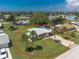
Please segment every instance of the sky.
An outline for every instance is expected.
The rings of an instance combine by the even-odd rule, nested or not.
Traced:
[[[0,11],[3,11],[1,12],[6,11],[12,11],[10,12],[15,11],[19,12],[22,11],[26,12],[25,11],[27,12],[30,11],[47,11],[51,12],[49,11],[58,12],[67,12],[65,11],[71,12],[75,12],[73,11],[78,12],[79,10],[79,0],[0,0]]]

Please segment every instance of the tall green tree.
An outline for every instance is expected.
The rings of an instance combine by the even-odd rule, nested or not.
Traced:
[[[48,19],[47,18],[44,14],[40,13],[35,13],[32,17],[31,22],[30,20],[31,24],[47,24],[48,23]]]
[[[28,42],[29,38],[26,34],[22,34],[22,39],[25,43],[26,41],[27,49],[28,47]]]
[[[7,19],[7,21],[15,21],[16,20],[14,15],[10,15]]]
[[[15,30],[16,29],[15,24],[16,26],[16,20],[14,15],[11,15],[7,18],[10,23],[10,28],[11,30]]]

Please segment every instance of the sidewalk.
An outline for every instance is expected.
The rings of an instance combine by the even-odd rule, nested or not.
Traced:
[[[12,59],[12,54],[11,56],[10,49],[8,48],[6,48],[6,50],[8,53],[8,58],[11,59]]]

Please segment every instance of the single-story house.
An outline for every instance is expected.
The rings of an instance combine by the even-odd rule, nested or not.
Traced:
[[[72,22],[72,23],[74,26],[76,31],[79,31],[79,22]]]
[[[4,19],[0,19],[0,22],[4,21],[2,20]]]
[[[3,25],[2,26],[2,22],[0,22],[0,29],[1,29]]]
[[[3,16],[5,17],[4,18],[6,19],[11,15],[7,14]]]
[[[71,24],[63,24],[63,26],[68,30],[72,30],[76,28]]]
[[[53,29],[44,28],[38,27],[40,28],[34,28],[28,29],[28,32],[26,33],[29,37],[31,34],[30,32],[35,31],[37,35],[38,38],[45,37],[49,36],[51,34],[52,30]]]
[[[79,26],[79,22],[77,22],[73,23],[77,26]]]
[[[15,18],[17,19],[16,20],[22,21],[23,20],[28,20],[32,18],[28,16],[19,16]]]
[[[16,22],[16,25],[25,26],[25,25],[29,25],[29,22],[27,21],[20,21]]]
[[[66,19],[69,20],[73,21],[74,20],[78,20],[78,17],[74,15],[69,15],[71,16],[67,16]]]
[[[76,28],[71,24],[59,24],[54,26],[58,29],[56,30],[69,30],[67,31],[71,30],[74,30]]]
[[[56,16],[49,15],[48,18],[50,20],[52,20],[56,18]]]
[[[50,14],[48,17],[49,20],[53,20],[53,19],[61,17],[64,18],[67,16],[63,14],[54,15]]]
[[[10,42],[8,35],[1,30],[0,31],[0,48],[4,48],[8,47],[8,45]]]

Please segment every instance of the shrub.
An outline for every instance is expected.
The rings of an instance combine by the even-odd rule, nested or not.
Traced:
[[[33,47],[29,47],[25,49],[27,50],[25,51],[31,52],[35,49]]]
[[[71,37],[75,37],[76,35],[75,31],[74,33],[73,31],[71,34]]]
[[[62,41],[58,40],[54,40],[56,43],[60,43]]]
[[[42,46],[38,46],[37,45],[36,50],[42,50],[44,48]]]

